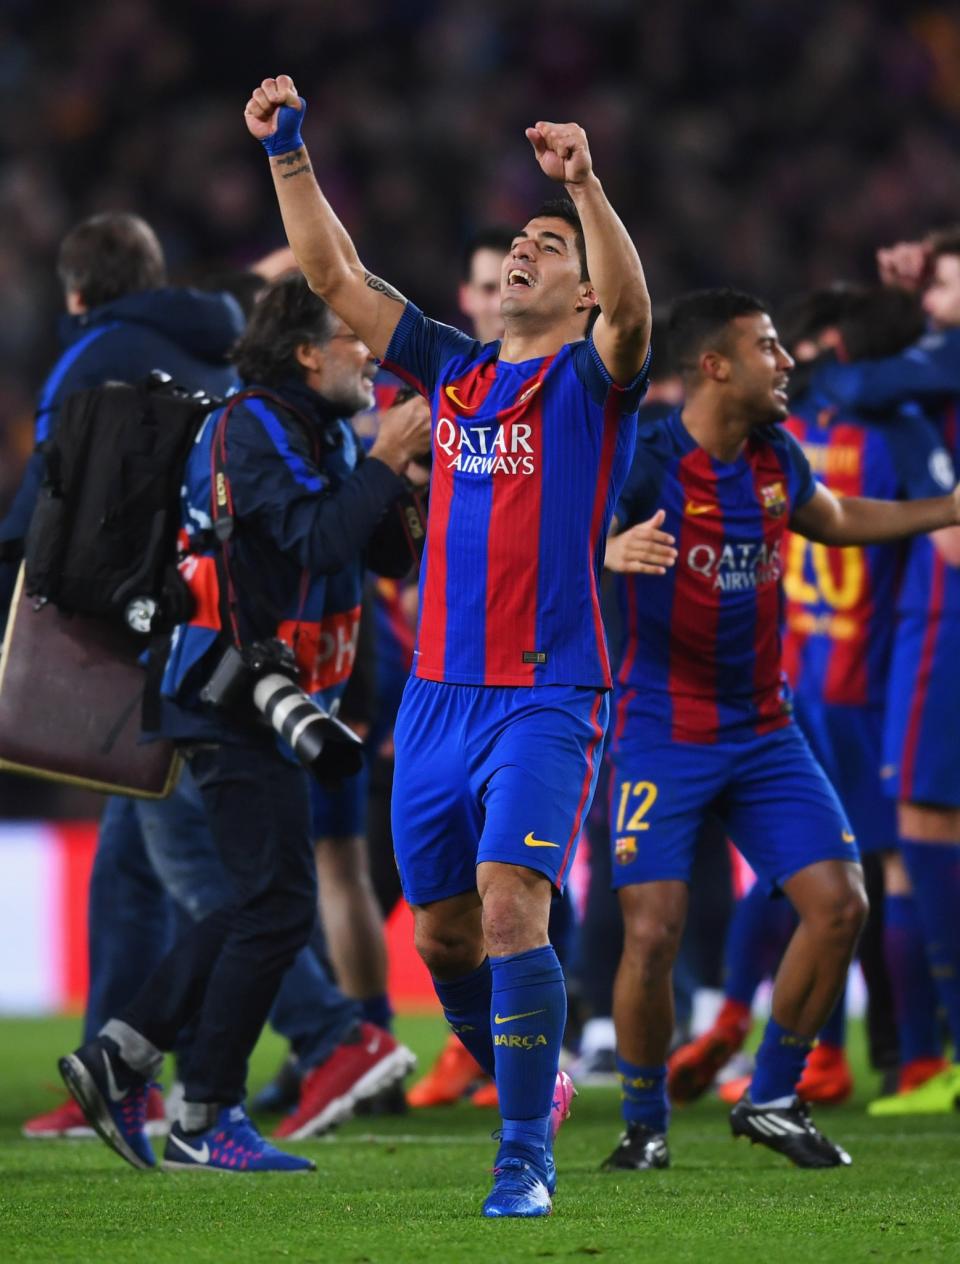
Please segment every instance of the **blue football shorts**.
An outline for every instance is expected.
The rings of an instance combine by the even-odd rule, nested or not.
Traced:
[[[883,760],[884,708],[829,704],[794,695],[795,717],[817,760],[837,792],[854,830],[861,854],[896,848],[898,836],[895,805],[885,792],[881,772]]]
[[[672,742],[659,733],[631,731],[629,724],[614,745],[612,754],[611,833],[614,889],[633,884],[664,880],[689,881],[698,832],[707,819],[716,819],[756,872],[771,887],[778,886],[805,867],[824,860],[858,861],[859,856],[854,833],[837,795],[795,723],[769,734],[709,745]]]
[[[932,618],[916,612],[902,615],[897,630],[889,678],[884,741],[883,784],[888,794],[904,801],[943,807],[960,807],[960,742],[957,737],[957,721],[960,714],[960,614],[953,612]]]
[[[394,844],[404,895],[411,904],[425,904],[476,889],[476,865],[489,861],[523,866],[544,874],[558,890],[563,888],[596,787],[609,708],[609,694],[592,688],[548,684],[517,688],[448,684],[411,677],[406,686],[395,729],[396,758],[392,810]]]

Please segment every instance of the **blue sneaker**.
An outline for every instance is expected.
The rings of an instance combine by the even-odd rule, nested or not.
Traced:
[[[150,1081],[136,1073],[122,1061],[114,1041],[99,1037],[59,1060],[58,1068],[67,1088],[82,1110],[87,1120],[105,1142],[136,1169],[145,1170],[156,1167],[156,1160],[146,1132],[146,1121]]]
[[[532,1159],[533,1151],[520,1151],[519,1146],[515,1152],[500,1153],[494,1168],[494,1185],[483,1206],[483,1216],[490,1218],[523,1217],[527,1218],[551,1215],[552,1205],[543,1167],[523,1155],[528,1153]]]
[[[163,1158],[163,1169],[179,1171],[262,1172],[279,1172],[294,1173],[315,1171],[315,1165],[311,1160],[280,1151],[263,1138],[248,1117],[242,1105],[223,1107],[215,1123],[209,1130],[199,1133],[186,1133],[177,1122],[173,1125],[168,1136]]]

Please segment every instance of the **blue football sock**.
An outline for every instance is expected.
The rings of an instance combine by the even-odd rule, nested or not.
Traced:
[[[768,1021],[757,1055],[755,1069],[749,1092],[750,1099],[754,1104],[761,1105],[793,1097],[808,1054],[813,1045],[812,1040],[786,1030],[772,1016]]]
[[[666,1065],[642,1066],[628,1062],[618,1054],[616,1060],[617,1071],[621,1082],[621,1110],[624,1120],[628,1123],[636,1122],[647,1126],[656,1132],[665,1133],[668,1125],[670,1110],[666,1092]]]
[[[903,840],[901,844],[901,851],[910,877],[932,977],[941,1004],[945,1011],[956,1060],[960,1060],[960,906],[960,843],[919,843]]]
[[[920,1059],[939,1057],[942,1051],[938,1017],[938,997],[931,975],[915,900],[912,894],[887,894],[884,898],[884,945],[887,968],[892,990],[902,1065]]]
[[[818,1038],[821,1043],[840,1048],[845,1047],[846,1021],[846,986],[843,991],[826,1023],[822,1026],[818,1034]]]
[[[758,881],[735,907],[728,930],[725,948],[725,996],[751,1007],[758,986],[766,976],[773,974],[795,924],[795,916],[788,901],[771,899],[765,884]]]
[[[387,1031],[392,1031],[393,1019],[393,1010],[388,995],[385,993],[364,999],[360,1003],[363,1020]]]
[[[479,967],[467,975],[453,981],[433,980],[435,991],[441,1003],[446,1021],[468,1051],[489,1075],[494,1075],[494,1056],[490,1014],[492,987],[492,972],[489,958],[485,958]]]
[[[555,1088],[561,1042],[566,1020],[566,992],[562,970],[552,945],[491,959],[493,985],[489,1020],[494,1048],[495,1076],[498,1092],[504,1144],[531,1145],[531,1138],[539,1137],[539,1146],[545,1146]]]

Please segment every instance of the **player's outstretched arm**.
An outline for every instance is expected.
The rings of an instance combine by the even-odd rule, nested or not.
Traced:
[[[916,535],[940,531],[960,525],[960,485],[949,495],[911,500],[892,501],[855,497],[839,498],[819,483],[812,497],[791,516],[790,528],[816,542],[837,546],[864,545],[894,541]]]
[[[589,275],[602,312],[593,331],[594,343],[612,379],[623,386],[629,383],[643,366],[649,345],[651,322],[651,304],[642,267],[636,248],[605,194],[593,168],[585,131],[575,123],[559,124],[541,121],[525,133],[545,174],[564,185],[579,214],[582,223]]]
[[[245,120],[249,131],[267,150],[286,234],[298,264],[309,285],[366,344],[376,356],[384,356],[406,302],[397,291],[364,269],[353,243],[319,188],[299,132],[305,106],[288,75],[264,79],[245,106]]]
[[[613,529],[607,540],[604,566],[613,572],[624,573],[662,575],[675,564],[677,553],[674,536],[660,530],[665,518],[665,512],[659,509],[651,518],[617,534],[618,524],[614,518]]]

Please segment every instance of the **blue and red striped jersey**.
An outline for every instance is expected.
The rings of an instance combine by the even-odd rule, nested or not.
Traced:
[[[606,534],[616,501],[630,465],[636,435],[636,411],[646,386],[648,365],[627,388],[614,384],[590,339],[566,345],[555,355],[513,364],[499,359],[500,343],[482,344],[447,326],[429,320],[412,304],[407,305],[388,350],[384,366],[412,384],[430,401],[433,419],[433,460],[426,548],[421,568],[419,622],[413,672],[421,678],[452,683],[497,686],[560,684],[607,688],[612,682],[598,596]]]
[[[930,617],[939,617],[945,614],[960,615],[960,568],[947,564],[928,536],[920,536],[911,542],[898,605],[899,611],[925,614]],[[952,490],[955,472],[960,471],[960,400],[955,397],[940,412],[938,419],[944,454],[936,494]]]
[[[895,625],[897,594],[909,545],[905,544],[834,548],[788,532],[784,584],[787,601],[783,660],[792,688],[815,703],[883,706]],[[935,426],[918,411],[903,409],[876,417],[833,405],[816,389],[816,377],[808,394],[796,403],[786,426],[800,444],[816,477],[839,496],[860,496],[895,500],[941,495],[952,486],[952,466]]]
[[[905,402],[916,402],[938,421],[941,437],[956,470],[960,465],[960,328],[955,327],[929,333],[913,347],[895,357],[851,365],[837,363],[825,368],[819,376],[820,387],[836,402],[848,407],[886,409]],[[960,568],[948,566],[927,537],[919,537],[911,546],[898,607],[901,611],[937,616],[947,613],[960,614]],[[939,491],[949,490],[942,479]]]
[[[663,529],[676,536],[678,555],[676,566],[664,576],[617,575],[625,633],[624,650],[617,681],[616,741],[627,723],[678,742],[711,743],[775,731],[790,721],[790,700],[781,662],[781,579],[783,539],[791,513],[805,504],[816,488],[809,466],[794,438],[778,426],[765,426],[753,432],[740,456],[730,464],[715,459],[698,446],[678,411],[640,431],[634,463],[615,516],[624,528],[648,518],[659,507],[667,512]]]

